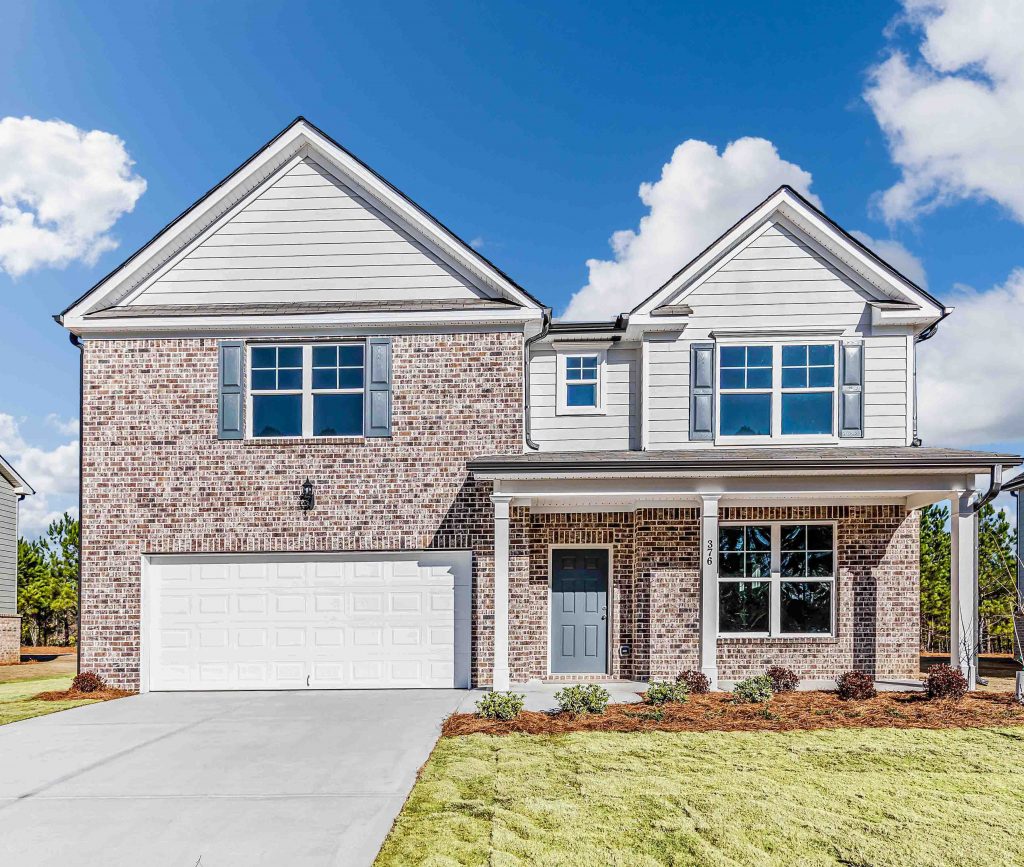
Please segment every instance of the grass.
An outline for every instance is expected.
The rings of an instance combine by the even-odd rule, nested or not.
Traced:
[[[1024,728],[931,730],[845,729],[791,732],[660,732],[626,733],[582,732],[564,735],[477,735],[441,738],[376,862],[376,867],[413,864],[434,867],[461,865],[618,865],[624,867],[691,865],[698,867],[854,865],[876,867],[1024,864],[1024,836],[1018,832],[1024,809]]]
[[[52,677],[39,677],[0,683],[0,725],[22,720],[92,703],[94,700],[47,701],[34,700],[34,696],[44,692],[61,691],[70,689],[73,675]]]

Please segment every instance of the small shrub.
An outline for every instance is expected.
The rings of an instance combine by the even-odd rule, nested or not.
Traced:
[[[847,700],[863,700],[874,698],[877,694],[872,676],[862,672],[850,671],[841,675],[837,680],[837,692],[840,698]]]
[[[795,691],[800,684],[801,680],[797,674],[790,669],[780,666],[771,666],[766,670],[765,674],[771,682],[773,692],[777,693]]]
[[[689,688],[684,682],[658,681],[649,682],[644,698],[650,704],[659,705],[667,703],[681,703],[687,700],[689,693]]]
[[[956,700],[962,699],[968,689],[968,681],[961,671],[953,668],[947,664],[936,664],[929,669],[927,680],[927,694],[930,699],[945,698]]]
[[[684,670],[676,678],[677,683],[686,684],[689,694],[707,694],[710,690],[710,681],[708,677],[700,671],[694,670]]]
[[[773,696],[771,680],[765,675],[755,675],[739,682],[733,687],[733,701],[740,703],[755,703],[768,702]]]
[[[523,709],[525,696],[509,692],[488,692],[476,704],[477,714],[480,718],[506,721],[516,719]]]
[[[75,676],[71,686],[71,690],[83,693],[89,693],[99,691],[105,689],[106,685],[103,679],[98,675],[92,672],[82,672]]]
[[[604,714],[610,698],[608,691],[597,684],[584,685],[580,684],[563,688],[554,695],[561,712],[577,717],[587,714]]]

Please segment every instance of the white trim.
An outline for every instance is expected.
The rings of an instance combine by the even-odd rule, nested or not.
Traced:
[[[493,649],[492,691],[509,691],[510,685],[509,630],[510,590],[510,513],[511,497],[495,492],[491,496],[494,512],[494,556]]]
[[[25,481],[9,462],[7,462],[0,454],[0,476],[6,479],[11,486],[14,493],[20,497],[29,496],[35,494],[35,490]]]
[[[546,670],[547,676],[577,676],[612,675],[613,649],[614,601],[613,585],[614,565],[614,543],[573,543],[559,544],[549,543],[547,563],[547,637]],[[553,672],[551,663],[553,650],[552,639],[553,615],[552,599],[553,591],[553,550],[574,550],[573,549],[608,550],[608,569],[606,579],[606,649],[605,672]],[[615,638],[618,637],[616,629]]]
[[[727,639],[745,638],[762,639],[827,639],[836,638],[838,574],[838,522],[834,520],[774,520],[770,521],[752,520],[722,521],[718,527],[743,526],[769,526],[771,535],[770,548],[770,576],[766,578],[749,578],[717,577],[717,584],[749,582],[769,583],[769,632],[720,632],[716,616],[715,628],[718,638]],[[832,538],[833,574],[829,577],[782,577],[781,572],[781,526],[832,526]],[[780,585],[784,583],[830,583],[832,588],[830,608],[831,625],[829,633],[785,633],[781,631],[781,594]]]
[[[586,344],[578,344],[571,347],[555,345],[557,391],[556,416],[606,415],[607,349]],[[596,380],[582,380],[578,384],[595,384],[596,405],[592,407],[582,406],[569,406],[567,402],[567,360],[571,357],[593,357],[597,359]]]

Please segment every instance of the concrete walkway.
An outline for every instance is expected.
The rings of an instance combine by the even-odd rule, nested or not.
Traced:
[[[438,736],[441,721],[469,697],[465,691],[413,690],[405,691],[367,691],[149,694],[80,708],[0,727],[0,864],[87,866],[212,867],[269,865],[355,867],[371,864]]]

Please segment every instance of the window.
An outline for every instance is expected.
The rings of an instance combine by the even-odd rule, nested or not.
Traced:
[[[719,633],[728,635],[785,636],[832,634],[835,578],[835,529],[833,524],[759,523],[721,526],[719,532]]]
[[[833,437],[835,432],[836,350],[834,343],[822,344],[750,345],[722,345],[719,350],[719,437]]]
[[[558,356],[558,413],[563,414],[592,414],[604,412],[602,378],[604,374],[605,354],[603,350],[588,352],[560,352]]]
[[[365,350],[364,343],[352,343],[304,346],[252,346],[250,354],[250,386],[249,390],[251,437],[361,436],[363,432],[363,405]]]

